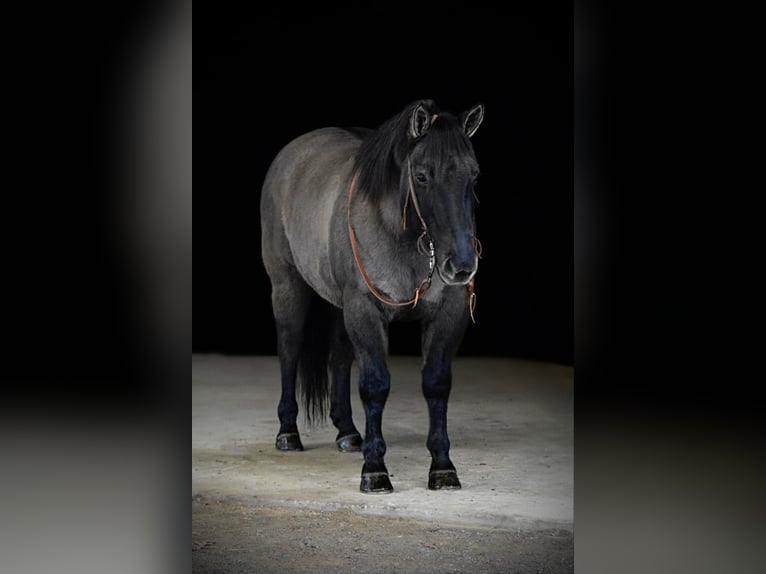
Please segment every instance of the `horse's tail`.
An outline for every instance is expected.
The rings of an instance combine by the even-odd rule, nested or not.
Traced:
[[[305,322],[302,346],[298,364],[299,386],[302,397],[305,418],[310,425],[322,423],[326,420],[329,399],[328,372],[332,335],[334,327],[338,314],[332,306],[317,295],[313,295]]]

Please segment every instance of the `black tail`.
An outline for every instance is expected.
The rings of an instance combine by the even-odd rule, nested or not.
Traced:
[[[329,400],[328,369],[334,323],[337,319],[338,314],[336,309],[318,296],[314,295],[311,302],[304,329],[303,342],[299,359],[299,386],[302,398],[304,414],[307,422],[311,425],[322,423],[326,420]]]

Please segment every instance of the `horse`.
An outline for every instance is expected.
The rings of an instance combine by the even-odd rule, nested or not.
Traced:
[[[432,459],[428,479],[429,490],[460,490],[461,484],[449,455],[450,443],[447,431],[447,406],[452,384],[452,361],[473,314],[475,276],[481,252],[475,229],[475,184],[480,171],[471,140],[485,116],[482,103],[458,115],[440,111],[433,100],[417,100],[374,130],[359,128],[321,128],[295,138],[276,155],[265,176],[261,197],[262,260],[270,281],[281,376],[281,395],[277,409],[280,425],[275,447],[282,451],[303,451],[297,421],[296,386],[300,388],[306,421],[325,420],[329,399],[331,420],[337,429],[336,446],[341,452],[363,452],[360,490],[364,493],[389,493],[394,491],[384,459],[387,447],[380,427],[391,382],[387,362],[389,324],[394,321],[419,321],[421,327],[422,389],[429,411],[429,429],[426,444]],[[364,439],[353,422],[350,400],[350,379],[353,360],[358,363],[360,396],[366,417]]]

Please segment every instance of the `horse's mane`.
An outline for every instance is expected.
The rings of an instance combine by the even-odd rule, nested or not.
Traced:
[[[408,132],[411,115],[418,104],[423,104],[426,110],[431,114],[439,113],[435,103],[431,100],[419,100],[410,104],[401,112],[383,123],[378,129],[371,132],[364,140],[355,158],[355,169],[358,173],[358,188],[361,194],[374,197],[388,190],[398,189],[400,184],[400,173],[413,142],[408,136]]]
[[[457,119],[449,113],[441,113],[433,100],[418,100],[407,106],[403,111],[386,121],[377,130],[371,131],[363,141],[355,158],[355,171],[359,173],[357,188],[361,194],[373,199],[381,197],[384,193],[399,190],[401,171],[408,155],[415,142],[408,135],[410,119],[415,108],[421,103],[430,117],[439,114],[441,119],[432,125],[425,137],[430,137],[429,151],[437,161],[443,161],[456,151],[473,155],[472,148]]]

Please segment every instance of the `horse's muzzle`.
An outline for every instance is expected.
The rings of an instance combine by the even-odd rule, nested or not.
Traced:
[[[441,265],[437,265],[438,272],[442,280],[448,285],[464,285],[468,284],[475,274],[478,267],[478,256],[470,260],[462,262],[449,256]]]

